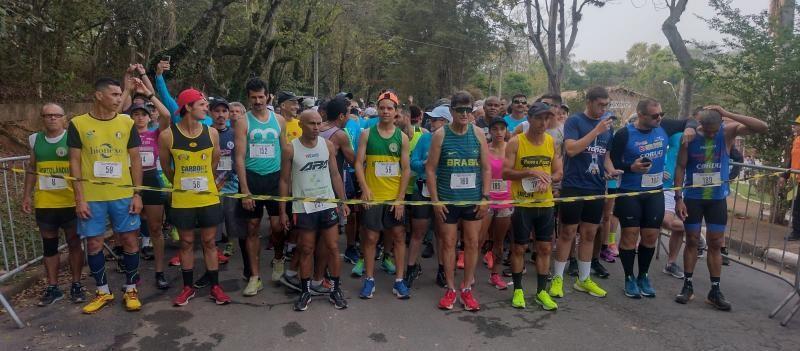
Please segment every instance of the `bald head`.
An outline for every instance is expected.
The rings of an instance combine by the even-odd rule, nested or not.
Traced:
[[[502,103],[498,97],[494,96],[490,96],[485,99],[483,108],[484,112],[484,118],[490,121],[494,118],[498,117],[501,113],[502,107]]]
[[[322,118],[320,114],[316,111],[311,109],[307,109],[302,112],[299,116],[300,126],[302,130],[302,134],[301,138],[307,140],[311,140],[316,139],[319,134],[319,130],[322,122]]]
[[[62,106],[57,103],[53,102],[49,102],[45,104],[44,104],[41,109],[41,115],[54,114],[60,114],[64,116],[65,112]]]
[[[47,103],[42,106],[40,114],[42,118],[44,129],[49,133],[58,133],[64,130],[67,125],[64,110],[60,104],[50,102],[52,103]]]

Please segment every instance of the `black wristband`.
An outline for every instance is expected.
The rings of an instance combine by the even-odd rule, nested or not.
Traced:
[[[147,98],[145,99],[150,100],[156,95],[152,93],[149,95],[145,97]]]

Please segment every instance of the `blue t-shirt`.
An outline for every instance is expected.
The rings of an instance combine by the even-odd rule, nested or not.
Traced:
[[[675,134],[670,137],[665,160],[665,172],[669,174],[669,178],[665,177],[664,184],[664,188],[672,188],[674,185],[674,177],[678,154],[680,147],[681,139],[684,133],[680,132]]]
[[[565,156],[564,163],[564,174],[562,186],[597,191],[605,191],[606,187],[604,161],[605,155],[608,151],[613,135],[613,128],[597,136],[593,142],[584,150],[573,157]],[[568,118],[564,127],[564,140],[577,140],[588,134],[601,120],[592,119],[583,113],[578,113]],[[605,119],[605,116],[600,119]]]
[[[526,116],[522,116],[524,117],[518,120],[513,117],[513,115],[509,114],[503,117],[507,124],[508,124],[508,128],[507,128],[509,132],[514,131],[518,125],[527,120]]]

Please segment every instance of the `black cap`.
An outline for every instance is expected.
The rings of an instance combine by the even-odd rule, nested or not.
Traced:
[[[337,94],[336,97],[344,97],[344,98],[352,100],[354,96],[352,93],[348,92],[341,92]]]
[[[550,109],[551,109],[551,105],[541,102],[536,102],[529,108],[528,113],[529,116],[534,116],[545,113],[552,113]]]
[[[279,105],[284,102],[286,101],[299,100],[299,97],[294,94],[293,92],[289,91],[282,91],[277,94],[277,101]]]
[[[565,103],[564,103],[562,104],[561,105],[561,109],[565,111],[565,112],[569,112],[570,110],[569,106]]]
[[[502,117],[494,117],[490,123],[489,126],[489,128],[493,127],[496,124],[502,124],[508,127],[508,124],[506,120]]]
[[[209,109],[212,110],[216,107],[220,105],[224,105],[226,108],[230,109],[230,106],[228,102],[224,98],[211,96],[207,98],[207,99],[209,103]]]
[[[151,111],[150,110],[146,105],[142,104],[135,104],[131,106],[128,111],[130,115],[131,114],[137,110],[141,110],[145,112],[147,115],[151,115]]]

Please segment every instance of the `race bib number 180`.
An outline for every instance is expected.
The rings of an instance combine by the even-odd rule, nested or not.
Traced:
[[[693,173],[693,185],[704,185],[704,186],[708,185],[721,184],[721,176],[720,172],[715,172],[711,173]]]
[[[450,188],[453,189],[472,189],[476,187],[476,173],[451,173]]]

